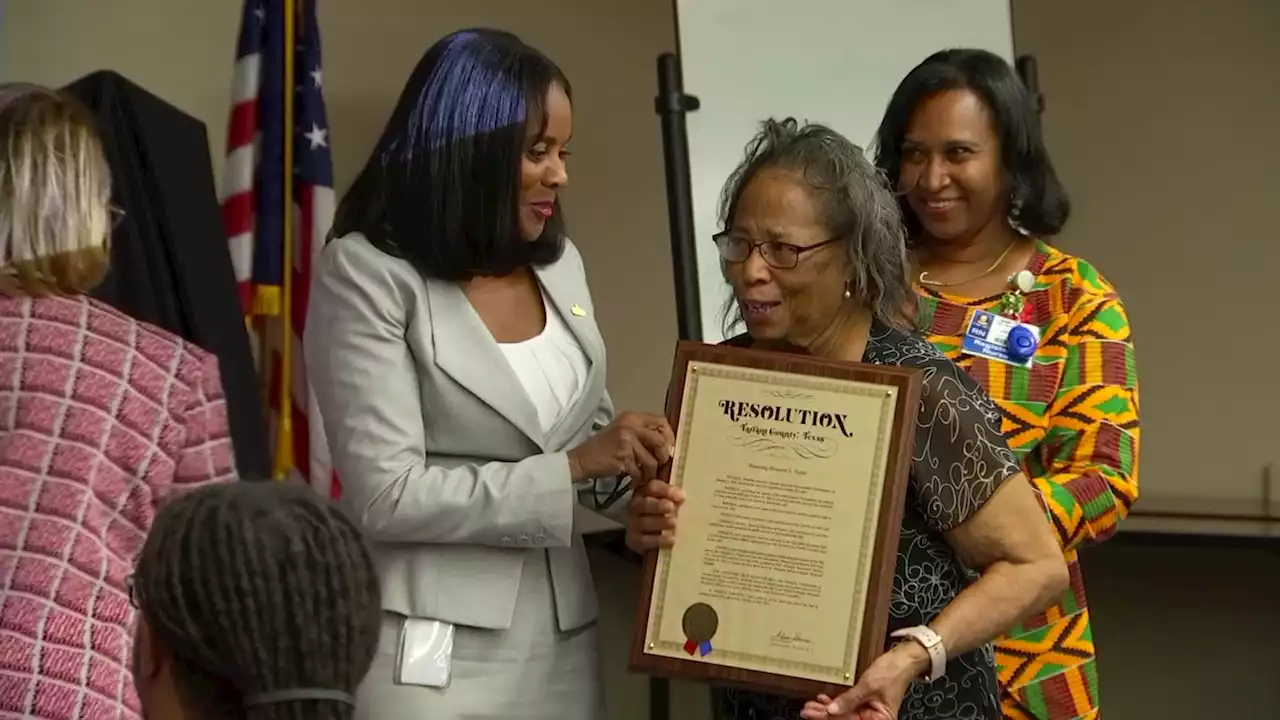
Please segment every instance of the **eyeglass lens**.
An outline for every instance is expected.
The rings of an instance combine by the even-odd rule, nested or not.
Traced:
[[[749,257],[754,248],[758,246],[766,263],[773,267],[785,269],[793,267],[797,264],[798,256],[797,248],[790,244],[773,241],[766,241],[759,243],[755,243],[745,238],[728,235],[717,236],[716,242],[722,258],[730,262],[743,262]]]

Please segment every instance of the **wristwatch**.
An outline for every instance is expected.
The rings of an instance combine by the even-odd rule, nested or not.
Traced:
[[[931,669],[924,679],[931,682],[945,674],[947,657],[947,653],[941,636],[927,626],[915,626],[898,630],[891,633],[890,638],[908,638],[917,642],[927,651],[931,662]]]

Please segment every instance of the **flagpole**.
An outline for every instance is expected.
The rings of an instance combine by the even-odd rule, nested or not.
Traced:
[[[275,471],[274,476],[277,481],[286,479],[293,466],[292,417],[292,363],[293,337],[291,321],[294,225],[293,199],[294,109],[297,0],[284,0],[284,109],[283,146],[284,166],[283,181],[282,288],[280,323],[280,374],[278,424]]]

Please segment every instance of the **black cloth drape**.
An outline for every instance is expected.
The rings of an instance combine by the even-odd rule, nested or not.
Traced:
[[[242,479],[270,478],[271,464],[259,383],[239,302],[218,203],[204,124],[113,71],[98,71],[63,88],[94,111],[112,173],[113,201],[126,214],[113,233],[110,274],[94,296],[136,318],[166,329],[215,354],[219,358],[238,470]]]

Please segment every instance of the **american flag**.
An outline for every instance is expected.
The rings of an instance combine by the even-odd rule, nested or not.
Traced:
[[[246,319],[254,333],[269,389],[270,428],[277,446],[276,476],[311,483],[318,491],[335,498],[341,490],[332,469],[317,410],[309,389],[301,347],[311,286],[313,258],[320,252],[333,219],[335,205],[328,127],[322,91],[321,48],[315,0],[249,0],[245,3],[238,42],[222,196],[223,217]],[[287,54],[292,56],[292,169],[285,165]],[[285,213],[286,172],[292,170],[290,214]],[[290,257],[287,282],[285,276],[286,232]]]

